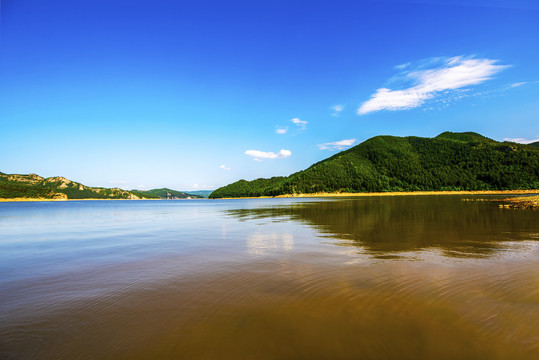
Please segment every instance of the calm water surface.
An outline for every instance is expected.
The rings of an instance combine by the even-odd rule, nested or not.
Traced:
[[[539,357],[539,211],[498,208],[498,203],[471,196],[400,196],[363,198],[160,201],[93,201],[0,203],[0,359],[423,359],[530,359]]]

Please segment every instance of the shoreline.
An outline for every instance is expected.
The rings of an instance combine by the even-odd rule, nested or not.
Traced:
[[[466,191],[428,191],[406,192],[383,192],[361,193],[322,193],[300,194],[286,194],[274,196],[246,197],[232,197],[212,199],[205,198],[203,199],[174,199],[177,200],[223,200],[246,199],[261,199],[284,198],[320,198],[343,197],[360,197],[383,196],[407,196],[430,195],[516,195],[539,194],[539,189],[533,189],[531,190],[488,190]],[[0,198],[0,202],[39,202],[46,201],[50,202],[65,201],[95,201],[104,200],[108,201],[115,200],[128,201],[161,200],[169,200],[167,199],[149,199],[145,198],[137,199],[97,199],[93,198],[81,199],[70,199],[30,198]]]
[[[104,201],[120,200],[124,201],[130,200],[134,201],[147,200],[168,200],[166,199],[149,199],[145,198],[139,199],[107,199],[109,198],[101,199],[92,198],[80,199],[68,199],[60,198],[62,199],[39,198],[0,198],[0,202],[43,202],[47,201],[48,202],[53,202],[76,201],[93,201],[106,200]],[[183,200],[182,198],[177,200]],[[189,199],[192,200],[194,199]]]
[[[488,190],[466,191],[428,191],[406,192],[383,192],[361,193],[322,193],[300,194],[286,194],[274,196],[246,197],[230,197],[214,199],[215,200],[249,199],[283,198],[308,198],[353,197],[387,196],[429,195],[511,195],[534,194],[539,194],[539,189],[533,189],[531,190]]]
[[[523,209],[532,209],[534,210],[539,209],[539,194],[534,196],[528,196],[508,198],[501,200],[502,204],[499,205],[500,208]]]

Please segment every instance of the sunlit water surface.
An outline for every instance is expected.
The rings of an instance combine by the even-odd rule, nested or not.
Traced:
[[[160,201],[93,201],[0,203],[0,359],[8,359],[354,359],[539,359],[539,211],[500,208],[497,203],[470,196],[398,196],[365,198]]]

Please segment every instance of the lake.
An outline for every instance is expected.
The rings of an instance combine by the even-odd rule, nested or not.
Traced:
[[[0,359],[402,359],[539,359],[539,211],[501,208],[487,196],[432,195],[424,196],[360,197],[352,198],[146,201],[88,201],[0,203]]]

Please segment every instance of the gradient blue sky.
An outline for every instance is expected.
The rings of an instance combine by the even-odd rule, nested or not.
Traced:
[[[5,0],[1,1],[0,52],[0,171],[7,173],[36,173],[46,177],[59,175],[93,186],[136,188],[212,189],[239,180],[290,174],[361,141],[380,134],[403,136],[412,135],[432,137],[444,131],[475,131],[497,140],[512,139],[530,140],[539,138],[539,1],[530,0],[302,1],[221,1]]]

